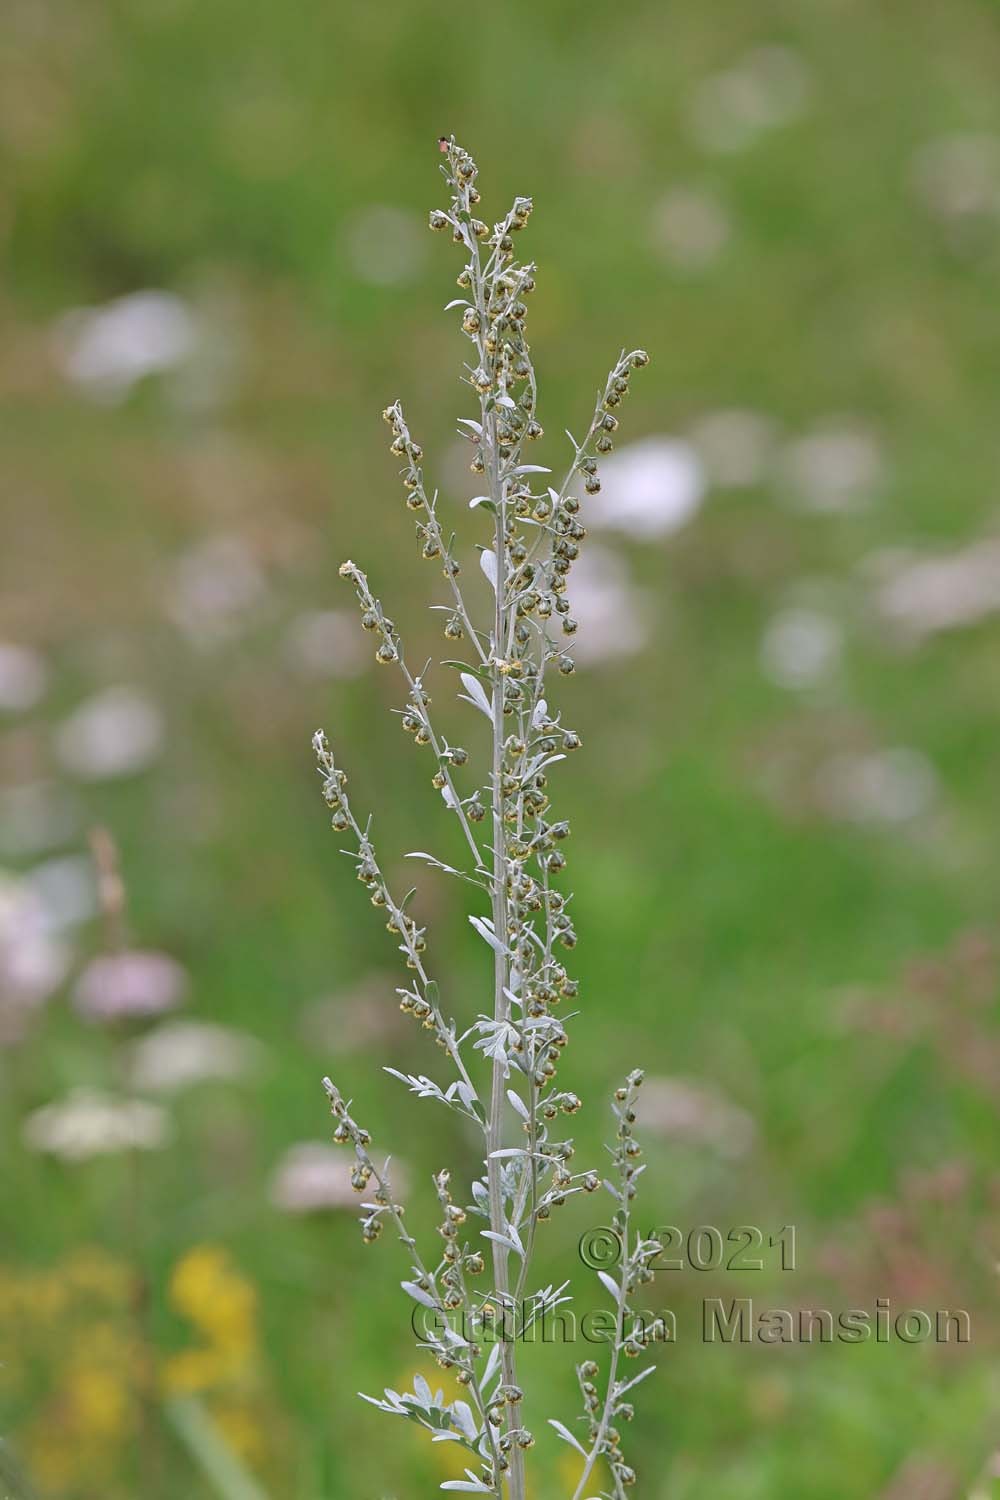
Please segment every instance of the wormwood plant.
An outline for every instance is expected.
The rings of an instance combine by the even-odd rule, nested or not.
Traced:
[[[469,502],[476,520],[485,523],[478,558],[494,595],[491,617],[477,624],[462,588],[454,538],[425,477],[422,449],[411,435],[399,401],[384,410],[423,557],[441,564],[451,598],[442,608],[444,636],[469,658],[442,664],[457,671],[461,699],[490,723],[490,762],[483,768],[441,729],[423,678],[408,665],[399,633],[360,567],[348,560],[339,571],[354,587],[377,660],[400,671],[407,696],[400,723],[433,763],[431,781],[460,830],[469,855],[462,870],[420,851],[411,855],[467,883],[478,907],[468,918],[490,954],[492,1005],[461,1024],[447,1017],[429,964],[425,931],[407,912],[409,896],[393,896],[372,840],[371,818],[359,819],[347,795],[347,779],[322,731],[313,740],[333,828],[352,842],[348,853],[406,961],[408,980],[398,991],[402,1009],[431,1034],[444,1054],[447,1082],[387,1069],[417,1095],[453,1110],[482,1142],[484,1172],[457,1196],[447,1167],[432,1178],[440,1210],[439,1245],[429,1254],[411,1236],[389,1174],[339,1089],[323,1079],[336,1124],[333,1138],[353,1149],[352,1184],[363,1195],[362,1235],[372,1243],[388,1223],[405,1248],[411,1269],[402,1290],[424,1309],[425,1346],[464,1389],[467,1399],[447,1400],[418,1376],[406,1395],[388,1390],[373,1404],[469,1451],[466,1479],[447,1481],[441,1488],[524,1500],[526,1452],[534,1445],[518,1380],[518,1339],[569,1298],[566,1284],[531,1287],[532,1253],[540,1226],[572,1195],[608,1190],[623,1251],[617,1274],[598,1273],[614,1314],[606,1370],[589,1358],[577,1367],[582,1407],[576,1431],[552,1416],[549,1424],[582,1458],[574,1500],[592,1495],[599,1460],[618,1500],[636,1478],[622,1451],[619,1425],[633,1416],[628,1394],[651,1370],[627,1378],[622,1362],[664,1332],[630,1312],[629,1297],[650,1279],[658,1245],[632,1229],[632,1202],[641,1168],[633,1127],[641,1071],[614,1092],[615,1135],[609,1174],[577,1169],[562,1124],[582,1103],[557,1080],[568,1036],[561,1010],[579,994],[565,959],[577,942],[569,895],[554,884],[566,867],[567,822],[553,817],[548,784],[552,769],[581,743],[546,697],[553,673],[566,678],[575,668],[565,643],[577,630],[566,589],[585,534],[581,496],[599,491],[597,455],[609,453],[633,371],[649,363],[642,349],[622,354],[609,373],[582,441],[571,437],[572,457],[559,488],[547,484],[548,468],[524,460],[525,447],[541,438],[535,375],[526,334],[527,298],[535,287],[535,267],[515,258],[515,236],[529,223],[532,201],[521,196],[492,228],[478,216],[477,164],[452,138],[439,141],[450,206],[430,213],[431,228],[449,232],[464,256],[455,308],[471,350],[464,377],[477,413],[459,420],[483,492]]]

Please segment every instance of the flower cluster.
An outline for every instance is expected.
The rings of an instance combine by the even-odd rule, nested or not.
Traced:
[[[612,450],[633,372],[649,362],[643,349],[622,353],[603,382],[583,438],[572,438],[569,465],[557,485],[546,466],[525,460],[525,447],[542,439],[535,372],[527,336],[528,301],[535,286],[535,266],[515,256],[516,237],[529,223],[533,203],[520,196],[492,227],[479,216],[478,168],[453,138],[440,143],[449,206],[431,212],[430,228],[450,233],[463,255],[454,309],[469,350],[462,377],[476,410],[458,421],[483,491],[469,501],[474,517],[488,527],[476,547],[493,606],[478,623],[466,602],[455,534],[442,528],[437,497],[398,400],[384,410],[422,558],[440,563],[447,585],[443,634],[471,659],[443,664],[458,674],[459,698],[489,721],[490,761],[477,773],[469,752],[444,732],[423,675],[408,666],[400,633],[357,563],[346,561],[339,571],[355,590],[363,628],[376,639],[375,660],[400,671],[405,698],[398,711],[403,729],[433,760],[431,783],[458,824],[470,858],[462,870],[420,850],[411,855],[471,885],[483,904],[468,919],[488,949],[492,966],[491,1005],[461,1025],[444,1015],[439,987],[428,971],[426,934],[391,891],[375,850],[370,819],[358,820],[348,799],[347,780],[322,731],[313,742],[333,830],[347,837],[358,876],[397,942],[410,978],[398,991],[402,1009],[434,1036],[454,1071],[448,1083],[388,1069],[413,1092],[458,1112],[482,1134],[484,1170],[463,1201],[456,1198],[448,1169],[435,1175],[441,1246],[433,1258],[420,1256],[384,1166],[372,1158],[370,1134],[357,1124],[336,1085],[324,1079],[338,1142],[353,1149],[352,1186],[363,1195],[362,1237],[371,1243],[388,1221],[410,1257],[411,1275],[401,1286],[430,1316],[425,1346],[464,1389],[469,1399],[448,1404],[421,1381],[407,1396],[388,1391],[377,1405],[464,1446],[476,1461],[450,1488],[525,1500],[525,1454],[535,1441],[522,1419],[516,1341],[495,1332],[511,1310],[527,1325],[566,1300],[566,1287],[528,1288],[536,1232],[571,1196],[603,1186],[598,1171],[574,1166],[575,1144],[562,1127],[581,1107],[581,1099],[558,1079],[569,1037],[560,1007],[577,1000],[580,989],[567,964],[577,941],[571,897],[561,886],[571,826],[551,809],[552,770],[582,743],[549,700],[547,681],[575,670],[568,646],[578,628],[570,603],[570,576],[586,539],[586,498],[600,491],[599,458]],[[649,1334],[630,1325],[624,1299],[647,1279],[655,1245],[638,1241],[616,1290],[620,1321],[605,1402],[586,1403],[591,1449],[569,1439],[586,1459],[579,1496],[599,1456],[608,1458],[617,1494],[630,1480],[610,1418],[622,1413],[618,1358],[644,1346]],[[627,1243],[630,1200],[640,1171],[632,1128],[639,1074],[616,1095],[615,1187],[619,1227]],[[486,1273],[489,1249],[490,1286],[480,1292],[474,1283]]]

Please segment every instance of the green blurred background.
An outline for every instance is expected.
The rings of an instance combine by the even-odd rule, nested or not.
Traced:
[[[754,4],[427,3],[238,5],[232,0],[5,0],[0,55],[3,542],[0,552],[0,1066],[0,1428],[30,1490],[49,1500],[228,1496],[314,1500],[433,1493],[452,1459],[354,1399],[430,1371],[412,1349],[395,1245],[366,1250],[327,1157],[321,1072],[335,1073],[382,1144],[403,1156],[419,1226],[431,1169],[472,1170],[475,1150],[380,1070],[438,1067],[395,1010],[393,951],[327,827],[308,748],[318,722],[332,733],[393,868],[408,848],[452,849],[426,769],[390,716],[400,683],[374,669],[336,565],[350,555],[367,567],[418,661],[438,650],[435,570],[421,572],[378,413],[397,395],[460,524],[475,483],[454,437],[464,343],[442,306],[453,295],[458,253],[423,227],[440,194],[434,138],[452,130],[478,157],[487,217],[521,191],[536,199],[527,245],[540,266],[530,329],[553,468],[622,344],[647,346],[580,578],[581,668],[562,698],[587,747],[559,776],[560,810],[570,817],[583,1010],[563,1075],[584,1095],[579,1158],[599,1150],[609,1085],[638,1060],[649,1074],[645,1210],[651,1224],[797,1226],[796,1272],[664,1272],[655,1291],[681,1325],[629,1435],[643,1495],[671,1500],[944,1500],[997,1493],[998,951],[1000,599],[997,271],[1000,264],[1000,26],[986,0],[759,0]],[[761,1305],[968,1307],[970,1346],[707,1347],[697,1335],[701,1298],[753,1295]],[[424,874],[420,894],[448,1007],[469,1015],[485,1004],[487,976],[455,887]],[[576,1259],[576,1236],[607,1216],[591,1202],[547,1228],[539,1278],[572,1275],[583,1306],[600,1295]],[[87,833],[97,824],[118,843],[129,899],[124,933],[101,923]],[[576,1413],[570,1350],[527,1359],[527,1383],[564,1422]],[[564,1490],[574,1468],[554,1435],[539,1437],[536,1500]],[[162,1006],[187,983],[174,1014],[109,1021],[108,1007]],[[132,968],[93,967],[117,940]],[[213,1455],[246,1476],[212,1480]]]

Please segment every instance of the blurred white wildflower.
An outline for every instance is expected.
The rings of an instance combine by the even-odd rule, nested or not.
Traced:
[[[719,257],[730,237],[730,221],[725,205],[715,192],[703,188],[678,186],[668,191],[654,204],[651,219],[651,238],[654,249],[679,270],[696,271],[711,265]]]
[[[709,482],[720,488],[737,488],[758,485],[763,481],[772,458],[776,439],[776,424],[769,418],[753,411],[733,409],[707,413],[692,428],[690,437],[703,463]]]
[[[375,970],[361,977],[349,989],[316,999],[304,1007],[300,1020],[299,1032],[306,1044],[327,1053],[337,1054],[365,1048],[401,1033],[406,1024],[397,1004],[395,976]]]
[[[707,76],[697,86],[689,102],[687,113],[688,128],[695,141],[706,150],[727,153],[741,151],[751,146],[767,131],[791,123],[805,112],[812,88],[812,77],[800,53],[778,44],[753,48],[730,69]]]
[[[157,1015],[174,1008],[185,998],[188,986],[187,972],[177,961],[165,954],[139,949],[95,958],[86,966],[74,985],[72,998],[75,1009],[89,1021],[106,1022]]]
[[[281,1159],[272,1177],[270,1195],[272,1204],[284,1212],[302,1214],[337,1209],[356,1209],[360,1200],[350,1183],[350,1163],[335,1146],[320,1141],[310,1141],[293,1145]],[[395,1158],[392,1164],[392,1179],[395,1192],[401,1193],[405,1185],[405,1176]]]
[[[159,290],[147,290],[126,295],[103,306],[72,310],[59,320],[54,331],[54,349],[59,366],[67,378],[97,400],[115,402],[124,399],[136,382],[147,376],[171,371],[191,358],[200,343],[198,326],[190,306],[175,294]]]
[[[800,689],[811,687],[830,675],[839,662],[842,644],[842,634],[839,624],[831,618],[816,611],[804,608],[788,608],[780,612],[768,623],[761,642],[760,653],[761,664],[765,674],[782,687]]]
[[[84,855],[66,855],[47,860],[33,868],[26,878],[40,897],[50,928],[59,931],[86,923],[94,917],[98,908],[98,896],[92,859]]]
[[[692,445],[680,440],[662,437],[651,437],[622,447],[601,463],[602,491],[587,499],[587,525],[619,530],[638,539],[660,537],[679,529],[698,511],[705,493],[705,477],[699,457]]]
[[[877,608],[885,620],[908,636],[917,640],[935,633],[972,624],[1000,610],[1000,539],[987,539],[953,553],[923,558],[902,552],[869,563],[869,570],[881,573],[876,592]]]
[[[167,1144],[171,1134],[169,1118],[160,1106],[142,1100],[120,1097],[80,1087],[66,1097],[32,1112],[23,1123],[23,1139],[31,1149],[54,1155],[68,1162],[80,1162],[99,1155],[135,1149],[144,1150],[161,1148]]]
[[[647,595],[633,584],[625,560],[607,547],[593,542],[576,562],[573,570],[571,600],[573,612],[579,623],[579,633],[574,639],[573,655],[579,664],[593,664],[626,656],[641,650],[649,638],[648,619],[649,611]]]
[[[40,894],[29,882],[0,871],[0,1045],[20,1038],[26,1018],[57,989],[64,979],[69,966],[69,953],[65,944],[54,931]]]
[[[819,767],[817,782],[817,792],[820,803],[829,816],[839,820],[863,823],[899,824],[916,818],[931,807],[937,795],[937,777],[928,759],[920,752],[905,746],[866,753],[838,752]]]
[[[196,646],[212,647],[233,639],[250,625],[266,600],[268,588],[264,572],[247,541],[237,534],[221,534],[199,542],[175,560],[169,570],[164,591],[165,610],[172,621]]]
[[[926,143],[914,153],[910,166],[910,184],[917,198],[932,215],[943,221],[959,221],[1000,215],[1000,137],[983,134],[958,134],[942,137]]]
[[[366,668],[367,656],[353,616],[346,611],[330,610],[301,613],[290,624],[287,636],[287,654],[292,665],[304,675],[345,679],[355,677]]]
[[[48,682],[48,669],[44,658],[38,651],[20,644],[0,642],[0,712],[24,712],[34,707],[44,695]]]
[[[955,1500],[960,1491],[955,1472],[932,1454],[919,1454],[908,1457],[892,1478],[887,1487],[879,1491],[877,1500]],[[968,1493],[967,1500],[989,1500],[989,1492],[974,1490]]]
[[[642,1102],[642,1122],[646,1130],[692,1145],[708,1147],[724,1157],[734,1159],[744,1156],[753,1146],[756,1132],[753,1119],[746,1111],[735,1105],[710,1084],[681,1077],[648,1077],[643,1087]]]
[[[367,207],[355,215],[346,228],[346,247],[353,271],[359,279],[378,286],[399,284],[413,280],[425,258],[425,239],[422,223],[412,214],[392,205],[376,204]]]
[[[783,479],[792,499],[804,509],[820,513],[845,512],[862,508],[871,500],[884,476],[884,462],[878,441],[871,432],[859,424],[838,419],[828,421],[802,437],[787,444],[782,451],[780,462]]]
[[[79,809],[67,790],[54,782],[35,781],[0,789],[0,855],[7,857],[31,857],[69,842],[76,834],[80,825]]]
[[[122,685],[104,690],[84,702],[59,726],[55,736],[55,752],[59,762],[67,772],[83,780],[101,780],[130,775],[146,769],[161,753],[164,734],[163,716],[157,704],[138,688]]]
[[[205,1081],[239,1079],[254,1071],[263,1058],[264,1050],[258,1041],[244,1033],[221,1025],[199,1022],[166,1022],[133,1043],[128,1056],[128,1076],[131,1087],[141,1092],[174,1092]]]

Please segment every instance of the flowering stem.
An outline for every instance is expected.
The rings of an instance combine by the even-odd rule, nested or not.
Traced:
[[[421,1342],[470,1395],[450,1402],[417,1375],[412,1392],[374,1401],[384,1412],[416,1422],[437,1438],[458,1439],[481,1463],[444,1487],[526,1500],[525,1453],[535,1441],[521,1410],[517,1349],[526,1301],[534,1321],[565,1302],[566,1283],[529,1292],[530,1265],[539,1223],[576,1193],[600,1189],[598,1172],[571,1170],[574,1145],[555,1122],[581,1108],[580,1097],[555,1083],[568,1035],[554,1008],[579,993],[562,952],[577,945],[569,894],[559,889],[570,825],[550,811],[549,769],[582,743],[546,698],[546,668],[571,676],[575,665],[564,641],[578,630],[569,606],[568,575],[586,536],[585,497],[599,492],[598,459],[610,452],[632,371],[648,362],[642,349],[621,355],[606,380],[582,442],[572,441],[572,461],[558,491],[535,477],[552,471],[523,460],[523,446],[543,437],[526,322],[536,267],[516,258],[515,239],[533,213],[531,199],[520,196],[492,228],[478,216],[477,164],[451,137],[439,140],[450,204],[430,213],[431,228],[449,233],[466,260],[459,275],[461,327],[472,349],[463,382],[478,396],[478,419],[460,417],[485,492],[470,502],[478,520],[492,516],[491,545],[476,544],[494,592],[493,607],[478,629],[457,581],[460,565],[424,478],[423,449],[411,436],[398,400],[383,410],[423,559],[441,562],[450,591],[443,636],[472,642],[473,662],[446,662],[461,669],[462,698],[490,719],[489,771],[463,800],[459,793],[471,755],[433,727],[424,679],[406,665],[399,634],[356,563],[341,565],[359,597],[363,628],[376,636],[376,661],[399,667],[409,692],[401,727],[436,759],[432,784],[455,813],[473,862],[459,870],[422,851],[412,855],[489,892],[490,914],[469,914],[473,927],[492,949],[492,998],[462,1034],[441,1013],[437,986],[424,969],[425,932],[391,896],[365,824],[357,823],[324,734],[314,740],[332,827],[356,840],[358,875],[416,977],[400,990],[402,1005],[445,1048],[458,1075],[445,1088],[427,1076],[388,1071],[484,1130],[486,1172],[471,1183],[473,1204],[452,1200],[446,1170],[436,1175],[444,1251],[433,1270],[420,1258],[389,1186],[368,1153],[369,1134],[358,1127],[332,1084],[326,1084],[337,1123],[333,1139],[355,1146],[352,1184],[360,1193],[374,1179],[374,1201],[363,1204],[362,1236],[369,1244],[389,1222],[411,1255],[414,1279],[401,1285],[408,1296],[446,1321]],[[636,1477],[623,1458],[614,1421],[623,1410],[618,1356],[636,1354],[645,1342],[634,1328],[626,1332],[628,1291],[648,1278],[655,1244],[638,1241],[617,1289],[616,1337],[605,1400],[594,1383],[599,1367],[589,1360],[578,1372],[594,1447],[585,1451],[557,1421],[552,1425],[584,1454],[586,1466],[574,1499],[580,1500],[600,1456],[608,1456],[617,1500]],[[617,1091],[619,1198],[626,1243],[638,1148],[631,1135],[633,1076]],[[480,1331],[490,1323],[489,1309],[500,1326],[483,1366],[479,1344],[457,1335],[447,1318],[460,1311]],[[473,1034],[490,1071],[478,1094],[461,1048]],[[492,1282],[479,1305],[466,1278],[485,1274],[491,1260]]]

